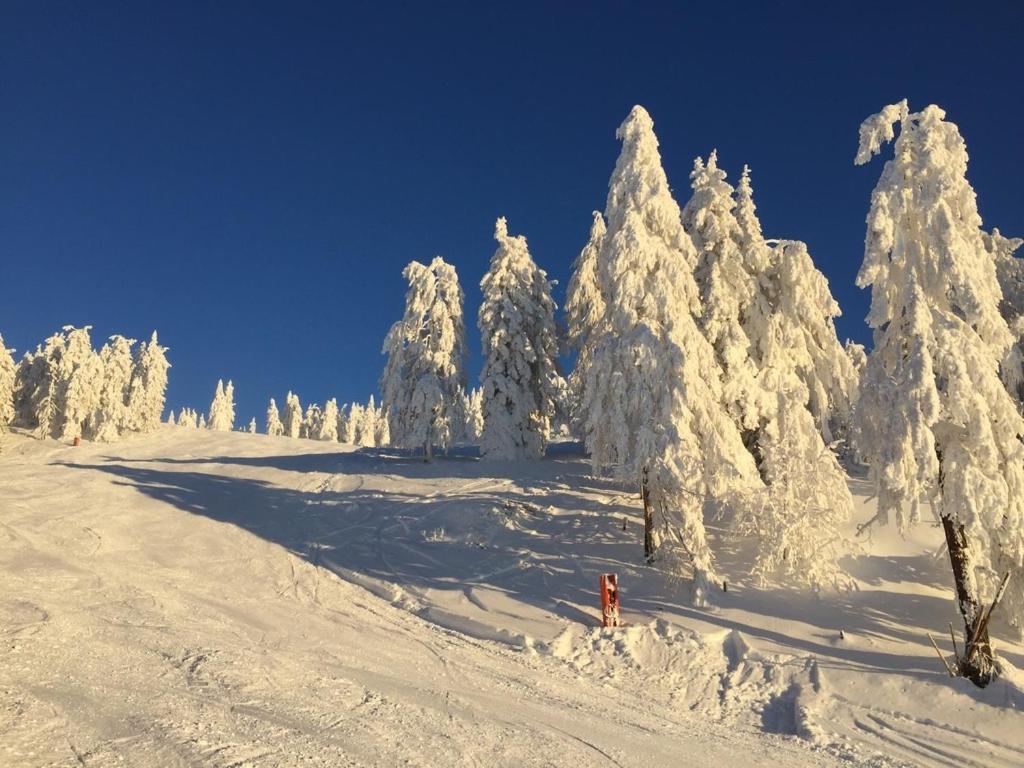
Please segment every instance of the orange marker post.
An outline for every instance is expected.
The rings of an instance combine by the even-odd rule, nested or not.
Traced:
[[[607,627],[620,627],[620,610],[618,583],[616,574],[601,574],[600,579],[600,587],[602,610],[602,626]]]

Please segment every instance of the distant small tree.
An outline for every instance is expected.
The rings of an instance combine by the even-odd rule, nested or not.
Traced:
[[[289,391],[286,396],[285,411],[283,420],[284,434],[289,437],[294,438],[298,438],[301,433],[303,419],[303,415],[300,401],[298,396]]]
[[[233,398],[233,385],[230,380],[226,386],[218,379],[215,395],[210,407],[209,413],[208,428],[213,431],[231,431],[234,426],[235,410]]]
[[[2,335],[0,335],[0,432],[12,424],[15,418],[14,398],[16,374],[16,367],[12,357],[12,351],[5,347]]]
[[[165,403],[169,364],[166,357],[167,349],[159,344],[157,333],[154,330],[148,343],[144,342],[138,348],[133,365],[132,377],[129,386],[129,412],[134,430],[142,432],[153,431],[159,426]]]
[[[322,441],[337,442],[338,438],[338,419],[339,413],[336,399],[332,398],[326,402],[323,410],[318,439]]]
[[[250,421],[247,430],[251,434],[257,434],[257,424],[254,416]]]
[[[279,411],[274,398],[271,398],[266,413],[266,434],[270,436],[279,436],[284,434],[284,427],[281,421]]]

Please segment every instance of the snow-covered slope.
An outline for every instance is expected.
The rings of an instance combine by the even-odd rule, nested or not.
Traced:
[[[586,462],[568,446],[535,463],[478,462],[469,451],[427,465],[396,451],[352,450],[313,441],[170,428],[112,445],[66,446],[7,434],[0,457],[0,764],[5,766],[590,765],[621,766],[899,764],[1011,766],[1024,764],[1024,699],[1013,675],[982,692],[941,672],[924,632],[940,634],[955,616],[945,563],[930,556],[940,537],[924,528],[919,541],[893,541],[882,531],[849,566],[861,590],[820,596],[744,586],[727,551],[721,565],[734,579],[711,612],[689,608],[685,586],[642,565],[641,526],[635,496],[588,475]],[[619,573],[627,627],[609,631],[597,627],[597,581],[605,570]],[[1024,648],[1003,643],[999,651],[1013,664],[1024,667]],[[870,516],[862,489],[852,480],[865,519]]]

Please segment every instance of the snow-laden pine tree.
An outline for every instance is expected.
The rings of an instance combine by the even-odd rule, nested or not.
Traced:
[[[14,400],[16,373],[16,367],[12,355],[13,350],[7,349],[0,334],[0,431],[4,430],[14,422],[15,416]]]
[[[307,439],[318,439],[322,423],[322,412],[318,404],[310,403],[307,407],[300,429],[300,437]]]
[[[85,436],[86,422],[92,417],[100,402],[103,374],[102,362],[92,346],[90,335],[91,326],[76,328],[67,325],[64,329],[65,344],[63,353],[57,366],[56,405],[57,418],[51,429],[50,436],[67,441]]]
[[[594,211],[588,241],[576,259],[568,287],[565,309],[567,346],[577,354],[574,370],[569,376],[567,398],[569,402],[567,416],[573,427],[579,429],[586,420],[580,409],[584,384],[595,344],[594,331],[600,323],[604,313],[606,303],[601,291],[597,270],[598,257],[606,232],[604,219],[600,211]]]
[[[233,396],[234,392],[233,384],[230,380],[225,387],[222,380],[218,380],[215,394],[210,406],[207,427],[213,431],[230,431],[234,428],[235,410]]]
[[[320,429],[316,439],[323,441],[338,442],[338,422],[339,412],[337,402],[334,397],[326,401],[322,414]]]
[[[826,278],[815,266],[805,244],[799,241],[782,240],[776,242],[770,251],[768,267],[762,278],[762,287],[772,314],[783,313],[789,318],[791,333],[788,341],[797,372],[807,388],[808,396],[807,406],[814,417],[824,440],[827,444],[848,438],[852,419],[852,403],[856,393],[859,376],[837,335],[833,319],[841,314],[839,306],[832,295]],[[756,346],[764,345],[763,333],[767,327],[762,319],[750,324],[750,335]]]
[[[361,447],[375,447],[378,427],[377,421],[378,413],[373,395],[371,395],[368,403],[365,407],[361,407],[359,413],[359,421],[356,426],[355,435],[355,444]]]
[[[804,306],[801,300],[809,297],[789,290],[785,280],[771,292],[770,310],[755,335],[759,386],[771,393],[774,403],[763,403],[759,410],[756,451],[766,488],[755,490],[736,508],[735,529],[750,540],[756,552],[751,571],[762,584],[773,576],[816,590],[849,584],[837,563],[846,550],[841,530],[853,513],[853,502],[844,471],[822,436],[808,403],[810,396],[802,369],[805,359],[793,351],[804,349],[801,340],[806,330],[806,313],[812,312],[815,305]],[[777,258],[786,260],[785,249],[780,247]],[[802,247],[794,249],[796,254],[807,253]]]
[[[672,196],[662,166],[652,120],[643,107],[636,106],[616,132],[624,145],[611,179],[605,214],[607,230],[598,258],[598,279],[608,304],[594,335],[597,339],[585,384],[586,443],[596,470],[610,469],[621,479],[636,482],[641,489],[645,512],[645,555],[653,557],[659,537],[666,534],[679,541],[693,563],[695,602],[703,602],[714,566],[703,523],[704,503],[759,484],[757,469],[732,419],[722,406],[721,373],[712,348],[696,325],[702,309],[693,271],[697,254],[681,223],[679,206]]]
[[[478,443],[483,432],[483,388],[477,387],[466,393],[464,403],[465,419],[464,438],[470,443]]]
[[[98,406],[90,417],[88,431],[90,438],[97,441],[108,442],[114,441],[132,428],[132,421],[128,403],[133,366],[132,347],[136,341],[119,335],[113,335],[99,353],[103,374]]]
[[[198,415],[195,410],[188,408],[183,408],[179,414],[178,421],[178,425],[181,426],[194,429],[198,428]]]
[[[717,163],[717,153],[713,150],[706,163],[698,156],[690,177],[693,193],[682,212],[683,226],[693,239],[697,254],[694,276],[700,293],[703,312],[700,318],[701,328],[714,349],[723,374],[722,392],[726,409],[737,425],[744,433],[758,428],[769,397],[761,388],[749,338],[745,326],[758,290],[758,263],[749,263],[748,258],[759,259],[762,251],[754,245],[743,247],[749,236],[744,233],[735,215],[734,191]]]
[[[297,438],[300,436],[303,422],[303,415],[300,401],[298,396],[289,391],[286,396],[286,400],[283,421],[284,435],[293,438]]]
[[[506,219],[498,218],[494,232],[498,247],[481,282],[483,298],[478,317],[485,362],[481,376],[484,424],[480,447],[483,458],[502,460],[541,458],[549,439],[558,393],[557,336],[554,318],[555,305],[551,297],[551,282],[530,256],[525,237],[508,235]]]
[[[136,353],[129,391],[129,411],[133,429],[142,432],[149,432],[158,428],[164,407],[170,365],[166,358],[167,349],[159,344],[157,333],[154,330],[149,341],[141,343]]]
[[[390,428],[385,408],[381,405],[376,411],[375,422],[375,447],[385,447],[391,445],[390,434]]]
[[[936,105],[911,114],[905,101],[885,108],[862,123],[856,164],[866,163],[895,137],[894,157],[887,161],[871,198],[864,257],[857,284],[873,291],[868,323],[874,330],[874,344],[861,385],[858,412],[862,442],[877,490],[880,519],[895,514],[901,527],[917,519],[919,501],[928,499],[942,523],[967,640],[959,672],[979,685],[986,685],[997,671],[983,616],[1004,574],[1010,573],[1009,588],[1001,605],[1010,621],[1020,626],[1024,611],[1024,423],[1000,378],[998,369],[1015,339],[998,309],[1002,296],[992,259],[985,246],[975,194],[966,177],[968,155],[961,134]]]
[[[1013,255],[1024,242],[1021,238],[1005,238],[997,228],[990,233],[983,233],[983,240],[987,250],[995,262],[997,277],[1003,296],[1000,306],[1001,312],[1015,338],[1015,342],[1003,362],[1001,369],[1003,380],[1020,411],[1024,406],[1024,260]]]
[[[167,417],[166,424],[169,426],[177,426],[176,418],[173,410],[170,410]]]
[[[351,405],[347,406],[343,406],[339,407],[338,424],[338,441],[347,444],[354,444],[354,424],[350,414]]]
[[[278,408],[274,398],[271,398],[266,413],[266,434],[270,436],[279,436],[284,434],[284,427],[281,421]]]
[[[347,429],[348,442],[353,445],[358,445],[360,441],[360,431],[363,420],[363,406],[358,403],[351,403],[349,411],[349,415]]]
[[[247,428],[248,433],[253,434],[257,434],[257,422],[254,416],[250,421]]]
[[[205,414],[199,413],[198,418],[197,428],[203,430],[207,429],[207,420]]]
[[[429,266],[413,261],[402,272],[409,284],[403,319],[394,324],[387,335],[383,349],[388,358],[381,380],[382,404],[388,416],[391,442],[400,447],[423,447],[425,458],[429,461],[435,444],[447,449],[456,437],[464,420],[462,397],[466,382],[464,370],[465,348],[463,312],[463,295],[455,268],[436,256]]]

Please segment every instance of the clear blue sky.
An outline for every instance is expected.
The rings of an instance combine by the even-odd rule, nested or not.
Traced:
[[[885,104],[907,97],[914,109],[938,102],[965,134],[985,225],[1024,234],[1024,62],[1024,4],[972,2],[855,3],[846,11],[820,3],[664,3],[467,3],[82,3],[0,2],[0,333],[22,352],[64,324],[93,324],[97,343],[116,331],[142,339],[155,327],[172,352],[169,405],[207,408],[218,377],[235,379],[239,421],[264,414],[266,399],[294,388],[303,400],[364,399],[377,388],[383,335],[402,310],[404,264],[441,254],[460,270],[473,327],[496,216],[507,215],[512,232],[526,234],[535,258],[564,287],[618,154],[614,130],[635,102],[646,106],[654,118],[670,183],[684,204],[692,158],[715,147],[733,182],[749,162],[766,235],[806,240],[844,310],[839,334],[865,341],[867,297],[852,284],[862,255],[865,213],[882,163],[853,167],[859,122]],[[478,335],[471,330],[471,382],[479,372]]]

